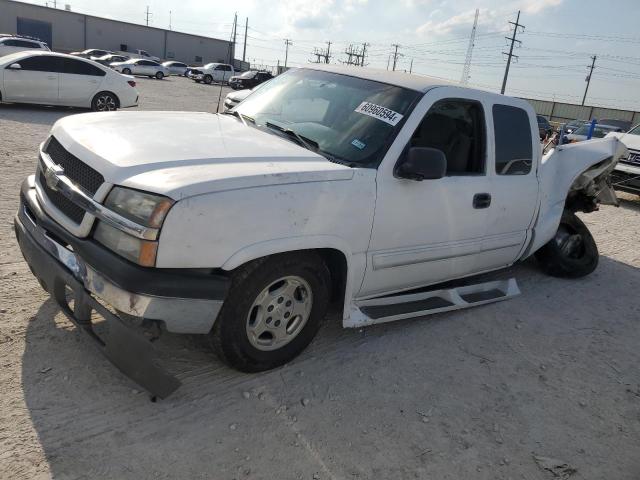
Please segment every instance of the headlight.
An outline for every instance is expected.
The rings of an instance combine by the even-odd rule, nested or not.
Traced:
[[[135,222],[151,228],[160,228],[166,215],[174,202],[170,199],[166,197],[139,191],[122,187],[114,187],[109,194],[104,204],[108,208],[118,213],[124,217]]]
[[[109,249],[129,260],[142,266],[151,267],[155,266],[158,242],[154,241],[142,240],[129,235],[99,220],[94,233],[94,239]]]
[[[174,201],[166,197],[121,187],[114,187],[103,204],[111,210],[134,222],[152,228],[160,228]],[[94,232],[94,239],[111,250],[129,260],[142,266],[151,267],[155,266],[158,242],[140,239],[132,236],[106,223],[99,221]]]

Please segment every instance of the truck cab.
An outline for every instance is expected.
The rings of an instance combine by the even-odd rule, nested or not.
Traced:
[[[219,357],[235,368],[251,373],[288,363],[312,341],[330,307],[339,310],[344,327],[356,327],[462,308],[505,299],[519,293],[514,279],[461,286],[461,279],[502,269],[535,254],[542,268],[552,276],[577,277],[591,273],[599,261],[595,241],[575,212],[596,210],[599,204],[617,203],[607,179],[626,149],[616,137],[563,146],[542,155],[534,109],[524,100],[467,88],[426,77],[371,69],[318,66],[291,70],[271,80],[225,114],[162,112],[70,116],[58,121],[42,145],[37,173],[23,182],[20,209],[15,221],[18,242],[33,272],[73,320],[85,327],[93,310],[120,326],[132,317],[152,322],[171,332],[206,335]],[[118,334],[118,353],[139,349],[140,342]],[[127,372],[133,364],[107,348],[112,360]],[[141,376],[141,367],[135,362],[135,378],[142,383],[158,375]],[[73,312],[63,294],[67,287],[75,293]],[[103,142],[103,131],[110,131],[110,142]],[[117,315],[107,311],[101,303],[109,304]],[[172,138],[159,146],[157,138]]]

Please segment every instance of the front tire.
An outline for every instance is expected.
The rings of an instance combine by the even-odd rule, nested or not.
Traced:
[[[329,300],[329,271],[320,257],[313,253],[297,253],[276,255],[252,262],[238,269],[233,275],[231,288],[209,337],[214,350],[221,359],[230,366],[243,372],[257,372],[271,369],[289,362],[305,349],[315,336],[327,311]]]
[[[101,92],[96,94],[92,100],[91,107],[92,111],[113,111],[117,110],[119,105],[117,97],[113,94],[109,92]]]
[[[545,273],[555,277],[570,278],[577,278],[585,276],[593,272],[598,264],[599,254],[596,243],[586,225],[572,212],[564,210],[557,233],[551,240],[535,253],[536,257]]]
[[[163,72],[160,72],[160,71],[156,73],[155,76],[156,79],[161,80],[165,77],[164,76]]]
[[[124,68],[122,71],[122,73],[126,75],[130,75],[131,74],[131,70],[128,68]]]
[[[204,83],[208,85],[210,85],[212,83],[213,79],[211,75],[205,75],[204,78]]]

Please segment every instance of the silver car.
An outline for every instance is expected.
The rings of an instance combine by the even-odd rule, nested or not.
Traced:
[[[158,79],[162,79],[165,77],[170,75],[170,70],[166,67],[152,60],[142,59],[131,59],[124,62],[119,62],[111,63],[109,66],[117,71],[126,75],[136,75],[154,77]]]
[[[587,140],[589,131],[591,127],[591,123],[585,123],[574,131],[574,132],[565,136],[563,143],[574,143]],[[611,132],[622,132],[623,130],[619,127],[610,125],[596,124],[592,134],[592,138],[602,138]]]
[[[189,67],[184,63],[176,61],[167,61],[161,64],[169,70],[172,75],[186,76],[186,72]]]

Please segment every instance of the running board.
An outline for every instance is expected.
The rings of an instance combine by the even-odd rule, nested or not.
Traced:
[[[409,294],[400,294],[392,296],[355,301],[355,305],[352,306],[350,318],[346,319],[343,324],[348,328],[354,328],[381,323],[467,308],[508,299],[521,294],[515,278],[494,281],[460,287]]]

